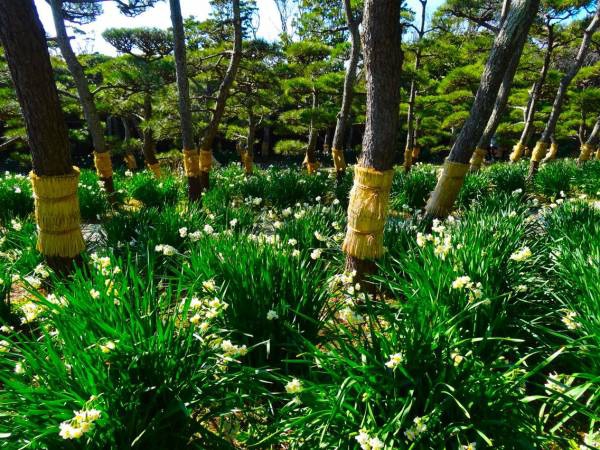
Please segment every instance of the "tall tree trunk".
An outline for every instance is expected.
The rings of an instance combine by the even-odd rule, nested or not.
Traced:
[[[513,79],[518,67],[520,57],[520,53],[515,53],[511,58],[506,70],[495,101],[494,107],[483,132],[479,140],[476,148],[470,160],[470,171],[478,171],[481,167],[485,158],[492,139],[496,131],[503,113],[504,113],[512,86]]]
[[[306,165],[309,174],[314,173],[318,168],[318,162],[316,156],[316,151],[318,136],[318,130],[314,123],[314,116],[318,103],[316,90],[313,86],[312,93],[312,99],[311,112],[312,112],[310,121],[308,141],[307,147],[303,164]]]
[[[156,157],[156,143],[153,134],[152,129],[146,125],[142,130],[143,140],[143,152],[147,167],[152,171],[156,178],[161,178],[161,173],[159,163]],[[150,92],[144,94],[144,104],[143,106],[144,120],[149,121],[152,117],[152,97]]]
[[[412,166],[414,157],[418,152],[416,148],[415,115],[415,107],[417,92],[417,84],[416,79],[418,70],[420,69],[422,52],[420,45],[425,33],[425,27],[427,0],[420,0],[421,6],[421,19],[418,34],[417,47],[415,57],[415,62],[414,66],[415,74],[411,81],[408,105],[406,145],[404,155],[404,168],[405,172],[409,172]]]
[[[209,174],[212,163],[212,149],[213,143],[217,134],[219,125],[223,115],[231,87],[235,79],[238,69],[242,54],[242,25],[240,11],[240,0],[232,0],[233,10],[234,42],[229,65],[219,89],[213,114],[200,144],[200,182],[201,190],[207,190],[209,187]]]
[[[342,178],[346,168],[346,164],[344,156],[344,141],[346,134],[346,130],[353,100],[354,87],[356,82],[357,68],[360,56],[360,43],[359,24],[354,16],[350,0],[344,0],[344,7],[347,25],[350,32],[351,44],[350,60],[345,75],[342,102],[341,108],[337,116],[337,121],[331,148],[334,165],[337,174],[338,180]]]
[[[171,15],[171,21],[173,29],[175,63],[178,94],[178,104],[180,119],[183,153],[185,174],[188,180],[188,199],[193,202],[201,200],[201,189],[199,173],[199,156],[194,142],[189,90],[189,84],[187,72],[187,60],[185,38],[180,2],[179,0],[169,0]]]
[[[79,170],[72,166],[67,127],[60,105],[43,28],[32,0],[0,0],[0,37],[25,122],[33,165],[31,176],[34,195],[38,236],[37,248],[45,257],[49,265],[58,272],[68,271],[77,257],[85,248],[80,226],[80,214],[77,193]]]
[[[253,111],[252,106],[250,106],[248,112],[248,122],[247,143],[245,151],[242,152],[242,162],[244,169],[246,175],[251,175],[253,172],[254,146],[256,130],[256,118]]]
[[[94,149],[94,157],[97,174],[103,183],[108,194],[112,195],[114,191],[112,164],[109,151],[105,141],[104,132],[99,115],[82,66],[79,62],[71,46],[69,37],[67,33],[62,10],[63,0],[50,0],[50,4],[57,35],[57,41],[64,59],[75,83],[79,99],[91,138]]]
[[[270,148],[270,127],[269,125],[265,125],[263,129],[263,136],[261,144],[261,156],[264,160],[265,159],[269,156]]]
[[[137,169],[137,163],[136,158],[131,146],[131,131],[128,119],[125,117],[121,118],[124,130],[124,138],[123,143],[125,154],[124,160],[129,170],[133,170]]]
[[[403,58],[401,47],[400,2],[393,0],[366,0],[365,5],[363,25],[363,45],[367,95],[365,132],[363,138],[363,149],[360,160],[355,168],[354,185],[351,192],[348,210],[348,226],[343,248],[346,255],[346,269],[350,272],[356,270],[358,279],[362,279],[364,275],[375,271],[375,260],[383,256],[383,232],[388,213],[389,196],[393,174],[394,150],[397,144],[400,78]]]
[[[510,157],[511,162],[517,162],[521,157],[524,151],[527,147],[533,130],[533,125],[538,104],[551,62],[551,58],[554,47],[554,26],[547,21],[546,25],[548,32],[548,42],[543,63],[538,80],[534,83],[528,104],[526,114],[524,127],[519,140],[514,147]]]
[[[539,0],[513,0],[511,4],[511,8],[496,37],[481,78],[480,84],[469,116],[456,140],[446,161],[434,191],[431,195],[426,207],[426,212],[429,217],[444,218],[448,216],[463,184],[465,176],[469,168],[469,161],[474,150],[474,143],[478,142],[493,110],[500,87],[504,79],[505,68],[509,65],[514,53],[518,57],[521,53],[530,27],[535,17],[539,4]]]
[[[551,143],[551,137],[554,133],[559,118],[569,85],[580,69],[588,52],[592,37],[600,25],[600,2],[598,2],[596,8],[593,18],[584,33],[576,58],[563,77],[560,82],[550,115],[545,128],[531,156],[528,178],[531,181],[537,172],[540,163],[545,156],[547,149]]]
[[[600,151],[598,145],[600,138],[600,117],[599,115],[591,132],[584,143],[581,145],[580,154],[578,158],[578,165],[581,165],[585,162],[589,160],[593,157],[594,151],[598,155]]]

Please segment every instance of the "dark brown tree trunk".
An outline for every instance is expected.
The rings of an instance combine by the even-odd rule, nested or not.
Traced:
[[[356,73],[361,51],[360,42],[359,24],[354,16],[350,0],[344,0],[344,9],[348,28],[350,32],[351,42],[351,50],[349,62],[345,75],[342,102],[341,108],[337,116],[336,126],[331,147],[335,168],[338,173],[338,179],[342,177],[346,167],[343,151],[345,150],[344,145],[348,121],[350,115],[353,98],[354,88],[356,81]]]
[[[356,270],[358,279],[363,278],[365,274],[374,272],[376,267],[374,260],[383,254],[383,229],[387,213],[387,199],[391,185],[399,119],[399,91],[403,57],[401,47],[400,2],[393,0],[365,0],[362,41],[364,54],[367,99],[365,132],[363,138],[363,150],[356,170],[354,186],[351,195],[348,211],[349,224],[343,248],[346,253],[346,268],[349,272]],[[373,176],[373,185],[368,187],[372,201],[377,205],[370,205],[364,199],[364,185],[356,179],[358,175],[364,176],[366,171]],[[367,230],[358,229],[362,222],[377,222],[377,229]],[[360,244],[370,243],[372,238],[372,244],[360,248]],[[372,209],[378,210],[373,217]]]
[[[158,164],[158,161],[156,157],[156,143],[153,134],[152,129],[146,124],[142,130],[143,140],[143,152],[146,163],[149,166]],[[150,93],[146,93],[144,97],[143,114],[144,112],[144,121],[150,121],[153,113],[152,108],[152,98]]]
[[[527,147],[533,131],[533,125],[538,104],[551,62],[551,59],[554,47],[554,25],[547,23],[548,37],[548,42],[543,63],[538,80],[533,84],[530,100],[528,105],[525,123],[519,142],[523,147]]]
[[[250,105],[248,113],[248,127],[247,140],[246,151],[242,153],[243,156],[242,161],[244,169],[246,175],[251,175],[253,172],[254,148],[255,139],[256,131],[256,118],[252,109]]]
[[[270,126],[266,125],[265,125],[263,129],[263,136],[261,144],[261,157],[264,159],[268,158],[270,151]]]
[[[64,21],[62,10],[63,0],[50,0],[50,4],[57,35],[57,41],[64,59],[75,83],[79,99],[92,141],[94,147],[94,151],[99,154],[104,154],[108,152],[104,135],[104,131],[101,122],[89,85],[82,66],[79,62],[71,46]],[[101,181],[104,182],[105,189],[110,198],[114,193],[114,187],[112,175],[112,163],[109,168],[102,166],[96,168]]]
[[[522,51],[529,29],[536,15],[540,0],[516,0],[511,3],[510,10],[496,37],[481,78],[480,84],[469,116],[456,140],[444,165],[443,171],[429,200],[426,207],[426,212],[429,217],[443,218],[447,217],[451,210],[457,197],[469,167],[468,163],[473,153],[475,146],[482,134],[493,110],[500,87],[504,79],[505,68],[509,65],[514,54],[520,55]]]
[[[520,53],[514,53],[505,71],[504,77],[500,86],[494,106],[485,128],[479,140],[475,151],[470,161],[470,171],[478,171],[481,167],[486,155],[492,139],[496,131],[503,113],[504,113],[512,86],[513,79],[518,67],[520,57]]]
[[[555,131],[556,125],[560,116],[569,85],[580,69],[588,52],[594,34],[600,25],[600,2],[598,2],[596,8],[593,18],[584,33],[576,58],[563,77],[560,82],[550,115],[545,128],[532,154],[530,164],[528,178],[531,181],[537,172],[540,163],[546,154],[546,150],[551,143],[551,138]]]
[[[414,123],[416,98],[417,94],[417,86],[416,81],[417,73],[420,68],[422,51],[420,46],[422,40],[425,35],[426,10],[427,4],[427,0],[420,0],[421,6],[421,17],[420,26],[418,32],[417,47],[415,57],[415,66],[414,64],[415,76],[411,81],[408,105],[406,145],[404,155],[404,164],[403,164],[405,172],[409,172],[413,163],[413,153],[415,152],[416,142],[416,136]]]
[[[223,115],[231,87],[236,77],[242,54],[242,25],[240,11],[240,0],[232,0],[233,10],[234,40],[233,49],[228,67],[219,89],[213,114],[200,144],[200,151],[212,152],[213,143],[217,134],[219,125]],[[200,185],[202,190],[207,190],[209,187],[209,170],[202,170],[201,164]]]
[[[0,38],[8,64],[27,130],[28,141],[32,156],[33,172],[37,177],[59,177],[73,174],[67,126],[60,105],[57,91],[53,78],[53,74],[43,28],[32,0],[0,0]],[[48,263],[55,271],[63,273],[69,271],[77,256],[46,253],[44,255]],[[84,247],[80,229],[68,235],[71,240],[75,234],[79,243],[78,254]],[[79,216],[78,204],[76,209],[69,210],[68,214]]]
[[[178,95],[178,104],[180,119],[183,151],[197,154],[193,137],[193,129],[190,103],[189,86],[187,71],[187,60],[185,38],[180,2],[179,0],[169,0],[171,15],[171,21],[173,29],[174,49]],[[188,181],[188,197],[189,201],[196,202],[201,199],[201,190],[200,179],[198,175],[199,167],[189,167],[186,174]],[[192,163],[195,166],[197,161],[196,157],[189,159]]]
[[[122,117],[122,122],[124,130],[124,137],[123,142],[125,153],[125,161],[128,169],[133,170],[137,169],[137,165],[136,158],[131,146],[131,131],[128,118]]]

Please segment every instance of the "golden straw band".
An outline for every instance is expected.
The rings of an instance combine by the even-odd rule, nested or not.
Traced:
[[[600,147],[596,150],[595,157],[596,160],[600,160]]]
[[[30,177],[33,191],[36,223],[38,230],[38,239],[36,249],[46,256],[58,256],[72,259],[85,249],[85,245],[80,227],[80,212],[77,191],[80,174],[78,167],[74,167],[71,174],[56,176],[38,176],[32,170]]]
[[[206,173],[210,172],[212,165],[212,152],[211,150],[207,150],[201,149],[199,153],[199,170]]]
[[[445,217],[449,214],[452,208],[464,181],[466,175],[471,165],[462,163],[450,161],[446,159],[440,173],[435,189],[431,194],[426,206],[426,210],[429,215],[440,218]]]
[[[242,153],[242,160],[244,168],[245,173],[250,174],[248,173],[252,173],[253,169],[253,156],[247,151],[246,151]]]
[[[393,170],[381,172],[371,168],[355,166],[354,184],[350,194],[348,210],[348,225],[345,239],[342,247],[344,252],[353,257],[363,260],[377,259],[383,255],[383,233],[388,214],[390,191],[394,174]]]
[[[519,141],[513,148],[513,150],[509,157],[511,162],[515,162],[519,161],[525,149],[523,142]]]
[[[409,149],[411,148],[407,149],[406,149],[404,153],[404,166],[409,166],[412,164],[413,154],[413,149]]]
[[[345,160],[344,154],[342,150],[334,147],[332,150],[332,154],[334,166],[336,171],[340,172],[345,170],[347,166]]]
[[[162,175],[160,166],[158,162],[154,164],[148,164],[148,167],[149,169],[154,175],[157,179],[160,179]]]
[[[129,170],[132,170],[137,168],[137,163],[135,158],[134,155],[130,154],[126,154],[124,157],[124,160]]]
[[[199,155],[197,151],[188,149],[183,149],[183,158],[185,175],[189,178],[198,177],[200,174],[199,159]]]
[[[414,147],[413,150],[412,154],[412,158],[413,162],[419,158],[421,149],[418,147]]]
[[[320,163],[319,162],[315,162],[311,163],[312,162],[306,162],[306,165],[308,173],[311,174],[315,172],[319,169],[320,165]]]
[[[471,169],[476,169],[476,170],[480,169],[484,161],[487,154],[487,150],[482,148],[476,148],[470,160],[470,163]]]
[[[531,157],[531,161],[534,162],[539,162],[543,160],[546,155],[549,146],[547,142],[538,141],[532,153]]]
[[[590,160],[590,159],[593,149],[590,144],[584,144],[581,146],[579,160],[582,161],[586,161]]]
[[[111,158],[109,150],[101,153],[94,151],[94,163],[96,170],[97,175],[101,178],[105,179],[113,177],[113,171]]]

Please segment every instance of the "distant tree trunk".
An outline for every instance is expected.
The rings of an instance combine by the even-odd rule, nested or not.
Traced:
[[[200,144],[200,182],[201,190],[207,190],[209,187],[209,174],[212,163],[212,146],[218,131],[218,128],[224,112],[230,89],[235,79],[238,69],[242,54],[242,26],[240,12],[240,0],[232,0],[233,8],[234,43],[228,68],[219,89],[213,114]]]
[[[366,123],[361,157],[355,169],[354,185],[351,192],[348,210],[348,226],[343,248],[346,255],[346,270],[350,272],[356,270],[359,281],[367,274],[375,271],[375,260],[383,256],[383,232],[388,213],[389,195],[391,187],[399,118],[399,91],[403,57],[401,47],[400,2],[396,0],[366,0],[365,5],[362,36],[366,79]]]
[[[156,143],[153,134],[152,129],[146,125],[142,130],[143,140],[143,153],[148,169],[152,171],[157,178],[161,177],[160,167],[156,155]],[[151,93],[144,93],[144,99],[143,112],[145,121],[149,121],[152,117],[152,100]]]
[[[429,217],[444,218],[448,216],[463,184],[465,176],[469,168],[469,161],[474,150],[474,145],[481,136],[493,110],[500,87],[504,79],[505,68],[509,65],[512,57],[521,54],[529,29],[538,9],[539,0],[514,0],[511,4],[511,8],[496,37],[481,78],[480,84],[469,116],[456,140],[446,161],[434,191],[431,195],[426,207],[426,212]]]
[[[511,162],[517,162],[521,157],[524,151],[527,147],[533,130],[533,125],[538,104],[551,62],[551,58],[554,47],[554,25],[547,22],[546,26],[548,31],[548,45],[544,57],[543,63],[538,80],[534,83],[528,104],[524,127],[519,140],[514,147],[510,157]]]
[[[545,128],[531,156],[528,179],[532,180],[538,170],[540,162],[544,159],[547,149],[551,143],[551,137],[554,133],[559,118],[569,85],[580,69],[588,52],[594,34],[600,25],[600,3],[598,1],[594,15],[590,23],[586,29],[576,57],[572,64],[561,80],[557,92],[550,115]]]
[[[79,171],[72,166],[67,127],[60,105],[43,28],[32,0],[0,0],[0,40],[3,47],[25,123],[33,165],[31,176],[34,193],[38,234],[37,248],[45,257],[50,267],[59,273],[68,272],[74,261],[85,248],[80,226],[80,215],[77,193]]]
[[[314,123],[314,115],[318,105],[316,89],[313,86],[312,93],[311,118],[310,120],[308,142],[304,160],[303,163],[306,167],[310,175],[318,169],[318,162],[316,156],[316,151],[318,136],[318,130]]]
[[[193,135],[193,130],[189,90],[189,84],[187,72],[187,60],[185,38],[180,2],[179,0],[169,0],[171,15],[171,21],[173,29],[175,63],[178,94],[178,104],[180,119],[184,164],[184,168],[188,182],[188,199],[193,202],[199,201],[201,197],[201,189],[199,173],[199,165],[198,152],[195,146]]]
[[[600,137],[600,117],[599,115],[591,132],[584,143],[581,145],[580,152],[578,159],[578,165],[581,165],[592,158],[594,154],[594,152],[598,153],[598,145]]]
[[[485,158],[492,139],[496,131],[503,113],[505,111],[511,89],[514,76],[517,70],[520,58],[520,53],[515,53],[511,58],[505,70],[504,77],[500,86],[493,109],[485,128],[479,140],[475,150],[470,160],[470,171],[478,171],[481,167]]]
[[[409,172],[413,163],[413,155],[415,152],[416,142],[415,123],[415,108],[417,92],[417,83],[416,79],[418,70],[420,69],[422,52],[420,47],[422,39],[425,35],[426,10],[427,4],[427,0],[419,0],[421,4],[421,17],[420,26],[418,31],[417,50],[416,48],[414,71],[415,69],[415,75],[411,81],[408,105],[406,145],[404,155],[404,161],[403,165],[405,172]]]
[[[351,49],[349,63],[345,75],[342,102],[341,108],[337,116],[337,121],[331,148],[334,165],[337,174],[338,180],[342,178],[346,168],[346,164],[344,156],[344,140],[351,109],[353,98],[354,88],[356,81],[356,73],[361,51],[360,44],[359,24],[354,16],[350,0],[344,0],[344,7],[347,25],[350,32],[351,42]]]
[[[123,143],[125,154],[124,160],[129,170],[133,170],[137,169],[137,163],[136,158],[131,146],[131,131],[128,119],[124,117],[121,118],[124,130],[124,138]]]
[[[110,153],[106,144],[103,127],[86,77],[82,66],[79,62],[70,44],[70,39],[67,34],[62,11],[63,0],[50,0],[50,4],[57,35],[57,41],[70,73],[73,77],[78,94],[79,99],[92,141],[94,147],[96,171],[101,180],[104,184],[106,190],[109,195],[114,194],[114,186],[112,174],[112,164],[110,158]]]
[[[248,126],[247,141],[246,150],[242,154],[242,161],[244,169],[246,175],[250,175],[253,173],[254,145],[256,130],[256,118],[251,105],[250,105],[248,112]]]
[[[263,129],[263,136],[261,144],[261,157],[264,159],[268,158],[270,150],[270,127],[269,125],[265,125]]]

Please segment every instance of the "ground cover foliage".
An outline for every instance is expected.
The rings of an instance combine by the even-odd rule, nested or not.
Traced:
[[[0,322],[0,448],[322,448],[335,449],[482,448],[595,448],[599,446],[600,382],[600,206],[600,161],[578,166],[570,159],[543,165],[533,184],[526,184],[526,164],[497,164],[468,176],[455,213],[443,222],[425,223],[420,213],[436,179],[436,166],[418,165],[408,174],[397,172],[392,191],[392,209],[386,232],[386,252],[375,278],[379,292],[374,299],[344,268],[341,250],[351,174],[339,183],[325,171],[310,176],[295,169],[264,168],[247,178],[236,164],[215,171],[201,208],[187,205],[184,178],[170,171],[158,183],[149,173],[116,172],[115,185],[124,206],[113,209],[92,172],[83,170],[79,198],[89,246],[84,265],[68,282],[58,281],[36,254],[32,194],[26,177],[7,173],[0,178]]]

